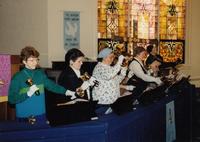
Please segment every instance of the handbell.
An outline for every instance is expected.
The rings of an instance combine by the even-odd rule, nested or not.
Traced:
[[[126,53],[120,53],[119,51],[115,50],[114,53],[117,59],[120,55],[123,55],[125,57],[122,63],[122,67],[127,67],[129,63],[132,59],[132,56],[130,54]]]
[[[28,117],[28,123],[31,123],[29,124],[34,125],[36,122],[36,118],[32,115]]]
[[[30,78],[26,80],[26,84],[28,84],[30,86],[34,85],[33,84],[33,80]]]
[[[85,96],[85,91],[80,88],[78,88],[76,92],[78,96],[83,97]]]
[[[122,67],[127,67],[129,63],[130,59],[129,57],[125,57],[122,63]]]
[[[80,76],[80,77],[82,81],[86,81],[90,79],[90,75],[86,72],[84,74]]]
[[[90,79],[90,75],[86,72],[84,74],[80,76],[80,79],[83,81],[88,81]],[[79,87],[76,91],[77,95],[81,97],[84,97],[85,95],[85,91],[80,88]]]
[[[32,78],[30,78],[26,80],[26,84],[30,86],[30,88],[33,84],[33,82]],[[35,91],[35,95],[39,96],[40,94],[39,89]]]

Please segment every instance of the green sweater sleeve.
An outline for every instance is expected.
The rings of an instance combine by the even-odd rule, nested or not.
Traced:
[[[55,93],[61,94],[65,94],[65,93],[67,90],[63,87],[57,84],[53,81],[49,79],[45,73],[43,72],[44,86],[46,89]]]
[[[22,102],[28,98],[27,94],[25,93],[20,93],[20,79],[16,77],[12,77],[14,78],[12,79],[9,87],[8,97],[8,101],[12,104],[16,104]]]

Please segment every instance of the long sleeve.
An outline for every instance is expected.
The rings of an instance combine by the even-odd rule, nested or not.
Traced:
[[[130,71],[134,73],[133,74],[137,75],[136,76],[144,81],[149,82],[155,82],[156,80],[156,78],[144,73],[144,72],[141,66],[138,62],[134,60],[135,61],[132,61],[129,67]]]
[[[28,98],[27,93],[27,92],[29,88],[26,88],[20,89],[21,79],[19,77],[15,76],[12,78],[12,80],[9,87],[8,97],[8,101],[12,104],[16,104],[24,101]]]
[[[45,73],[42,73],[43,80],[44,82],[44,86],[46,89],[55,93],[61,94],[65,94],[66,90],[65,88],[57,84],[53,81],[48,78]]]
[[[115,75],[115,80],[120,84],[125,77],[126,76],[127,68],[121,68],[120,74],[116,76]]]

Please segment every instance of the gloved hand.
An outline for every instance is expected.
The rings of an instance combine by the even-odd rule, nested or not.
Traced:
[[[135,88],[137,88],[135,86],[131,85],[126,85],[125,88],[126,90],[131,91]]]
[[[65,92],[66,97],[67,96],[71,96],[71,99],[75,99],[76,98],[75,93],[75,92],[68,90]]]
[[[122,63],[125,57],[122,55],[121,54],[118,58],[118,60],[117,64],[122,65]]]
[[[126,67],[122,67],[121,70],[121,74],[122,76],[126,76],[127,68]]]
[[[90,86],[94,86],[95,84],[96,88],[99,84],[99,83],[95,77],[91,76],[89,80],[88,79]]]
[[[35,85],[32,85],[29,89],[27,93],[28,96],[30,97],[38,90],[40,89],[34,84]]]
[[[157,85],[161,85],[163,83],[160,78],[157,78],[156,77],[155,82]]]
[[[84,81],[82,85],[81,84],[81,89],[84,90],[86,90],[90,85],[89,81]]]

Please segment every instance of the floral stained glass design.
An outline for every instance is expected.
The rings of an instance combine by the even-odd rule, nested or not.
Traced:
[[[164,62],[174,62],[178,59],[182,59],[180,60],[184,61],[184,43],[183,39],[182,41],[172,41],[162,40],[164,41],[160,41],[160,54],[163,58]]]

